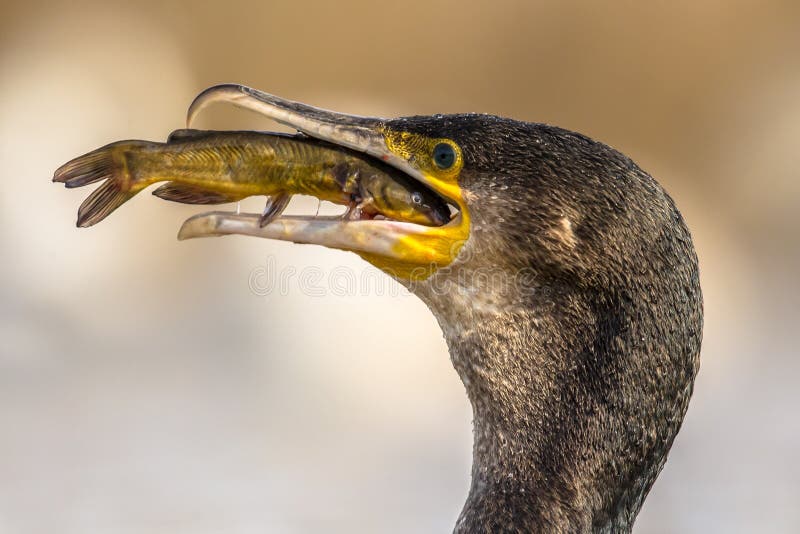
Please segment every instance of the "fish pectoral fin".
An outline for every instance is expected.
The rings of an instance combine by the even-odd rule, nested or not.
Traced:
[[[267,196],[265,207],[259,220],[259,226],[263,228],[265,226],[275,218],[281,214],[287,206],[291,198],[291,195],[284,193],[280,193],[272,196]]]
[[[202,204],[206,205],[221,204],[239,201],[242,197],[219,192],[192,185],[188,185],[172,181],[166,183],[154,190],[152,194],[160,198],[171,201],[187,204]]]

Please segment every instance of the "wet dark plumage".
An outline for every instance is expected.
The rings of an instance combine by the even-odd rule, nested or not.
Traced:
[[[673,201],[656,181],[620,152],[584,136],[558,128],[482,115],[456,115],[398,119],[386,123],[391,128],[456,140],[463,150],[465,164],[460,179],[472,220],[470,238],[454,263],[410,288],[426,302],[441,324],[453,361],[473,405],[475,440],[471,492],[456,526],[456,532],[628,532],[661,467],[685,414],[697,370],[702,328],[702,301],[696,256],[688,230]]]

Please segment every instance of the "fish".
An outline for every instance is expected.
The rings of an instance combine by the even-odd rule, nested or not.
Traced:
[[[431,226],[440,226],[450,221],[450,209],[446,201],[424,185],[413,180],[401,171],[358,152],[300,135],[250,131],[222,131],[184,129],[174,131],[165,142],[137,140],[127,140],[111,143],[69,161],[54,172],[53,181],[74,188],[104,181],[81,205],[78,211],[77,227],[88,227],[100,222],[128,200],[152,184],[167,182],[153,191],[154,196],[167,200],[189,204],[219,204],[239,201],[247,197],[264,195],[268,199],[259,223],[264,226],[283,212],[293,194],[308,195],[348,207],[343,217],[354,219],[386,218]]]

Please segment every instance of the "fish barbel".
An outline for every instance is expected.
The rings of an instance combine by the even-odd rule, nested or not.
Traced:
[[[349,207],[345,216],[352,218],[371,218],[378,216],[437,227],[449,221],[450,213],[446,202],[424,186],[409,179],[403,173],[354,151],[305,137],[249,131],[218,131],[176,130],[164,143],[138,140],[119,141],[102,147],[70,161],[55,171],[53,181],[64,183],[69,189],[105,180],[79,207],[77,226],[84,227],[95,225],[136,194],[154,183],[167,181],[152,193],[162,199],[191,204],[218,204],[238,201],[250,196],[265,195],[268,199],[261,221],[262,226],[281,213],[294,193],[307,195]]]

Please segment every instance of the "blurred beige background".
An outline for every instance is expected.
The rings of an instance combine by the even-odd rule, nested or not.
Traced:
[[[200,211],[140,195],[96,228],[76,230],[75,211],[88,191],[67,191],[49,182],[56,166],[106,142],[126,138],[160,139],[182,125],[186,107],[197,92],[217,82],[239,82],[304,102],[347,112],[387,116],[467,111],[489,112],[576,129],[623,150],[661,181],[676,199],[694,233],[702,270],[707,318],[701,370],[686,423],[634,529],[638,533],[792,533],[800,531],[800,406],[798,345],[800,229],[800,4],[794,0],[666,2],[311,2],[239,1],[206,3],[77,1],[3,2],[0,23],[0,491],[0,533],[163,533],[448,532],[468,492],[471,412],[434,320],[425,307],[349,253],[238,237],[177,243],[175,235],[183,218]],[[248,113],[217,106],[204,115],[201,127],[267,129],[274,126]],[[270,291],[252,281],[269,268],[289,282]],[[297,279],[305,268],[318,268],[325,278],[312,289]],[[291,209],[309,212],[317,204],[302,198]],[[331,289],[351,280],[359,283],[348,291]]]

